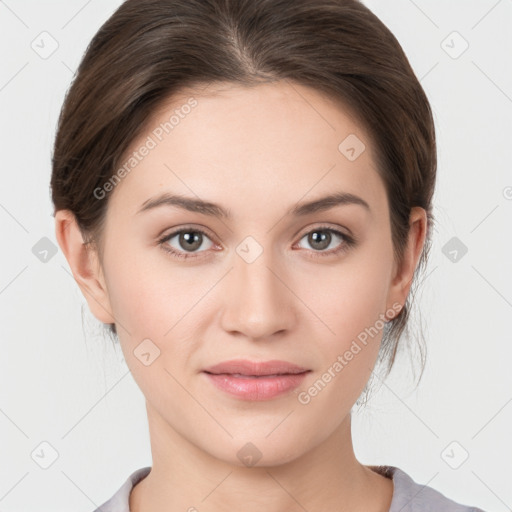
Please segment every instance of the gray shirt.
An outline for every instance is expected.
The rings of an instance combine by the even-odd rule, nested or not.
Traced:
[[[399,468],[394,466],[369,466],[372,470],[392,479],[394,486],[393,495],[389,512],[485,512],[481,509],[460,504],[451,500],[433,488],[416,483],[409,475]],[[93,512],[129,512],[129,498],[132,488],[141,480],[149,474],[152,467],[148,466],[134,471],[119,489],[111,498]]]

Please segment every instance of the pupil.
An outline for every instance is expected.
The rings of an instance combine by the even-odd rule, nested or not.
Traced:
[[[201,238],[201,234],[197,232],[185,232],[187,233],[182,233],[180,239],[180,243],[186,240],[186,244],[189,249],[196,249],[200,247],[201,243],[200,238]],[[191,236],[190,233],[194,233]]]
[[[329,246],[331,234],[325,231],[314,231],[310,236],[310,243],[315,242],[311,244],[314,246],[314,243],[319,243],[318,241],[320,238],[320,247],[316,247],[320,249],[324,249]],[[320,233],[319,237],[318,233]]]

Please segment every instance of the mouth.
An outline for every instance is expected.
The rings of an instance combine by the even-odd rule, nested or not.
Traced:
[[[235,377],[273,377],[285,375],[295,375],[310,371],[309,369],[286,361],[275,360],[265,361],[253,361],[237,359],[219,363],[203,370],[206,373],[217,375],[223,374],[227,375],[231,375]]]
[[[298,387],[312,370],[290,363],[282,361],[254,362],[238,360],[221,363],[202,371],[202,372],[216,388],[233,397],[244,400],[257,401],[269,400],[288,393]]]
[[[289,373],[266,374],[258,375],[245,374],[235,373],[214,373],[205,371],[205,373],[212,375],[224,376],[228,376],[236,378],[248,378],[248,379],[252,378],[256,379],[261,378],[271,378],[284,376],[291,375],[300,375],[309,372],[309,370],[303,371],[305,372]]]

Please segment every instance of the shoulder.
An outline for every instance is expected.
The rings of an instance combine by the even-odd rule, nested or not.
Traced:
[[[110,499],[94,510],[94,512],[129,512],[129,498],[132,488],[141,480],[148,475],[152,467],[150,466],[138,469],[132,473],[119,489],[115,493]]]
[[[476,507],[458,503],[450,499],[440,492],[430,487],[416,482],[403,470],[395,466],[367,466],[371,469],[393,480],[394,490],[391,504],[389,512],[479,512],[484,512],[483,510]]]

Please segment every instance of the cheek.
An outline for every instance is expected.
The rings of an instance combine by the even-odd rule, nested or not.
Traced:
[[[313,416],[327,410],[338,412],[325,418],[326,426],[334,429],[341,419],[349,411],[367,383],[375,364],[379,352],[384,324],[383,315],[386,310],[386,304],[388,265],[384,262],[377,262],[360,254],[350,264],[342,265],[335,271],[317,272],[315,279],[315,288],[303,286],[305,301],[317,315],[313,319],[312,333],[318,344],[317,350],[322,354],[322,365],[318,372],[306,387],[300,389],[305,393],[299,397],[307,412]]]
[[[165,256],[142,255],[134,251],[126,251],[127,257],[111,260],[108,270],[108,282],[111,305],[118,327],[119,340],[127,364],[134,378],[145,395],[157,402],[166,395],[161,390],[162,385],[167,385],[177,393],[177,387],[169,373],[175,374],[175,367],[180,368],[187,366],[191,352],[195,351],[195,342],[190,339],[193,315],[187,313],[205,292],[200,285],[200,280],[191,280],[196,284],[191,284],[190,273],[182,272],[166,263]]]
[[[325,323],[324,329],[328,338],[336,340],[340,343],[345,343],[358,335],[362,330],[373,325],[386,310],[386,302],[389,285],[389,263],[383,259],[365,258],[362,253],[347,260],[336,269],[323,270],[316,273],[315,278],[315,286],[311,287],[309,279],[303,283],[304,297],[308,297],[307,302],[312,305],[319,318]]]
[[[302,288],[305,301],[316,314],[319,320],[313,318],[318,327],[314,327],[320,350],[323,355],[322,382],[329,382],[327,391],[319,401],[325,406],[335,401],[337,410],[343,411],[352,406],[366,384],[373,368],[378,355],[383,332],[390,271],[392,263],[391,254],[380,246],[367,246],[364,251],[355,252],[337,267],[318,271],[315,276],[315,286],[311,287],[309,278],[303,282]],[[381,254],[382,258],[376,259],[373,254]]]
[[[127,257],[110,267],[109,278],[109,293],[110,301],[116,320],[126,327],[132,336],[147,336],[158,333],[162,330],[163,326],[154,321],[159,318],[161,322],[165,317],[164,312],[165,308],[172,308],[171,294],[165,295],[166,285],[160,280],[156,279],[158,272],[158,267],[145,265],[141,261],[134,258]]]
[[[126,327],[134,338],[154,337],[160,339],[178,322],[206,291],[201,280],[197,278],[198,269],[181,267],[168,259],[164,251],[160,248],[127,243],[128,234],[123,237],[124,243],[120,243],[105,254],[105,267],[111,307],[116,320]]]

